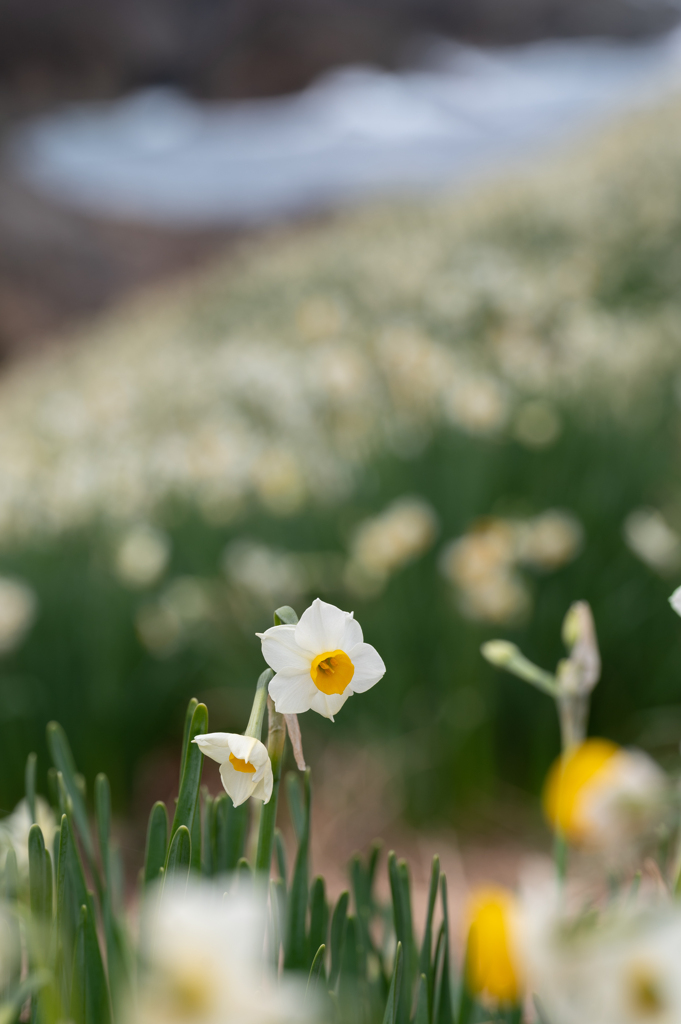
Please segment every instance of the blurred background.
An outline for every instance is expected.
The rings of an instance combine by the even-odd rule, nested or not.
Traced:
[[[302,721],[307,757],[325,778],[392,794],[387,814],[420,826],[525,827],[524,810],[559,746],[553,708],[542,696],[483,664],[478,646],[492,636],[507,636],[548,669],[561,657],[560,624],[570,601],[591,601],[605,661],[594,702],[593,729],[675,763],[681,722],[681,627],[666,601],[681,579],[681,10],[663,0],[371,0],[235,0],[51,3],[3,0],[0,9],[0,809],[10,810],[22,794],[25,754],[36,749],[45,767],[44,724],[56,717],[66,729],[83,773],[108,772],[118,809],[142,813],[171,787],[186,700],[195,695],[209,704],[212,729],[243,730],[262,659],[256,638],[282,602],[302,611],[315,595],[352,610],[389,667],[380,685],[348,703],[334,725],[311,714]]]

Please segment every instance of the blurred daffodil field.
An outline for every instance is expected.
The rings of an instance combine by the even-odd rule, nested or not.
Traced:
[[[531,688],[516,686],[479,657],[480,643],[499,637],[513,641],[538,665],[555,665],[561,655],[560,624],[571,602],[584,598],[592,607],[605,668],[593,700],[593,731],[645,749],[670,768],[679,760],[681,628],[666,599],[681,579],[681,110],[676,101],[592,136],[576,155],[554,157],[502,186],[486,184],[453,198],[381,205],[298,228],[270,232],[194,280],[145,295],[42,355],[8,369],[0,382],[0,804],[9,810],[23,793],[26,750],[45,760],[45,723],[60,720],[83,774],[108,773],[116,807],[128,805],[138,773],[156,752],[176,742],[190,696],[209,703],[214,728],[240,732],[263,661],[252,634],[268,629],[273,607],[292,604],[299,613],[317,597],[354,612],[386,664],[385,680],[346,707],[336,723],[315,715],[305,740],[312,751],[339,742],[370,745],[398,779],[402,810],[411,821],[462,821],[476,808],[512,793],[537,792],[560,744],[553,707]]]

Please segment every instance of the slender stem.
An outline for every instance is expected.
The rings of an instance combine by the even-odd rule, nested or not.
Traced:
[[[259,676],[257,684],[251,712],[247,727],[245,731],[245,735],[260,740],[261,736],[265,709],[267,703],[268,689],[269,682],[274,677],[274,673],[271,669],[267,669]]]
[[[268,736],[268,751],[272,765],[273,777],[273,791],[269,802],[263,806],[260,822],[260,828],[255,865],[256,871],[263,872],[269,877],[272,856],[279,790],[286,735],[286,728],[283,716],[275,710],[273,702],[268,698],[267,702],[269,723]]]

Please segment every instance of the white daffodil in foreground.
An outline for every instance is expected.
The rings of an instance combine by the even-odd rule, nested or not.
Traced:
[[[260,740],[245,735],[216,732],[196,736],[193,741],[198,745],[203,753],[220,764],[220,773],[224,788],[236,807],[252,796],[266,803],[270,800],[273,788],[273,776],[271,763],[266,747]]]
[[[361,628],[352,615],[317,598],[304,613],[296,625],[277,625],[260,634],[264,659],[276,674],[269,684],[269,693],[279,714],[297,714],[312,709],[331,720],[353,693],[365,692],[381,679],[385,672],[385,664],[374,647],[364,642]]]
[[[258,892],[242,891],[224,893],[223,887],[192,878],[189,884],[166,884],[161,900],[153,890],[146,902],[142,935],[142,961],[137,998],[131,1002],[122,1024],[300,1024],[312,1018],[311,1009],[303,1008],[303,991],[297,982],[287,979],[278,980],[263,955],[263,936],[265,932],[265,898]]]

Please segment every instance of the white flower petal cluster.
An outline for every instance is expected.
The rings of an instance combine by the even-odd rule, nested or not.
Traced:
[[[23,581],[7,577],[0,577],[0,654],[11,651],[19,645],[34,622],[37,609],[37,599],[35,593],[31,587]]]
[[[523,901],[521,946],[530,989],[538,994],[547,1017],[554,1024],[678,1024],[681,1018],[681,912],[671,904],[642,907],[616,907],[591,920],[569,919],[565,912],[565,901],[550,884],[534,885],[524,893]]]
[[[677,182],[681,165],[676,105],[638,119],[635,131],[616,131],[580,157],[543,171],[542,178],[468,199],[423,204],[416,217],[395,206],[356,214],[307,235],[256,249],[236,266],[232,260],[202,276],[198,283],[132,304],[65,346],[13,367],[0,382],[0,539],[54,534],[102,519],[131,522],[147,519],[170,498],[191,501],[212,521],[224,522],[253,500],[276,512],[293,512],[307,501],[348,495],[356,470],[379,452],[417,450],[432,430],[443,426],[478,435],[511,434],[534,447],[549,444],[558,436],[563,406],[592,409],[630,424],[638,399],[678,376],[681,361],[675,339],[680,307],[679,292],[662,286],[659,300],[633,309],[630,303],[604,302],[599,290],[605,280],[619,280],[622,253],[635,250],[638,238],[662,254],[649,260],[648,272],[667,282],[665,249],[678,221]],[[519,596],[511,578],[504,578],[506,608]],[[555,259],[546,260],[545,239],[560,237]],[[612,217],[620,200],[627,216]]]
[[[289,980],[278,981],[265,961],[263,950],[265,899],[250,891],[224,893],[223,887],[193,878],[187,886],[166,884],[160,899],[158,891],[153,892],[145,906],[142,933],[142,966],[138,996],[128,1007],[125,1024],[285,1024],[299,1024],[311,1020],[311,1011],[304,1006],[303,992],[297,984]]]
[[[580,552],[583,539],[583,528],[574,515],[561,509],[549,509],[542,513],[525,519],[485,517],[477,521],[465,535],[450,542],[440,556],[440,567],[443,574],[457,589],[461,610],[471,619],[500,624],[517,622],[525,618],[531,609],[531,592],[519,569],[526,567],[546,572],[555,570],[573,560]]]
[[[267,803],[272,796],[273,784],[273,775],[271,763],[266,747],[261,741],[246,735],[217,732],[195,736],[194,741],[205,755],[216,761],[220,766],[220,775],[225,789],[236,807],[253,797]]]
[[[381,679],[385,672],[385,665],[375,648],[364,642],[361,628],[352,615],[317,598],[303,614],[296,625],[277,625],[258,635],[262,642],[263,657],[276,674],[268,686],[277,711],[283,714],[298,714],[312,709],[331,720],[351,695],[367,691]]]

